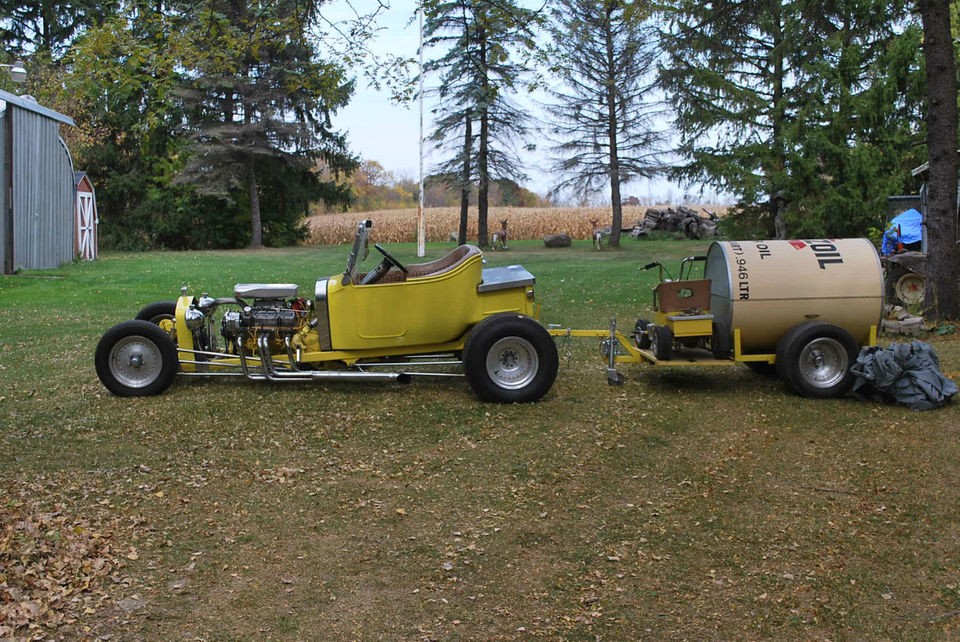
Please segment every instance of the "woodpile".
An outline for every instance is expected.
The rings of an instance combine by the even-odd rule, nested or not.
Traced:
[[[648,209],[642,221],[638,221],[629,234],[635,238],[642,238],[654,231],[673,233],[682,233],[686,238],[700,240],[717,236],[717,229],[718,217],[713,213],[703,209],[706,217],[687,207],[680,206],[676,208],[658,209]]]

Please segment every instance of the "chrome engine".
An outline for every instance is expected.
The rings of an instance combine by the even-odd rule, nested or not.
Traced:
[[[292,303],[300,309],[289,307],[282,307],[273,301],[256,301],[238,311],[230,310],[225,313],[221,321],[221,334],[228,342],[237,340],[243,337],[255,336],[263,332],[274,334],[292,333],[300,327],[304,319],[306,308],[302,301],[298,300]]]

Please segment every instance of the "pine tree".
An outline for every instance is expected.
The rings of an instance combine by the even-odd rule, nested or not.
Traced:
[[[113,16],[118,7],[116,2],[100,2],[96,0],[77,0],[62,2],[50,0],[36,0],[32,2],[9,0],[0,0],[0,45],[0,49],[20,55],[44,54],[54,59],[59,59],[76,37],[88,28],[100,25],[105,20]]]
[[[560,141],[554,149],[554,168],[564,177],[555,188],[556,192],[570,191],[580,199],[586,199],[608,186],[612,205],[611,246],[619,246],[622,217],[621,185],[634,178],[655,176],[664,170],[662,125],[656,123],[662,109],[653,98],[656,54],[654,32],[641,13],[642,3],[626,3],[621,0],[560,0],[553,11],[550,29],[552,44],[546,53],[561,84],[551,91],[553,102],[547,109],[553,118],[552,133]]]
[[[452,156],[439,167],[440,173],[457,177],[457,184],[462,194],[462,213],[472,182],[476,179],[478,210],[478,242],[482,247],[488,244],[489,183],[497,178],[524,179],[517,158],[516,141],[525,135],[527,116],[509,99],[525,70],[523,66],[510,60],[516,49],[531,49],[533,45],[532,27],[537,21],[537,13],[517,7],[512,0],[426,0],[423,4],[427,47],[447,47],[446,53],[426,66],[427,71],[439,74],[439,108],[433,140]],[[465,219],[462,214],[461,231],[465,230]]]
[[[918,142],[917,32],[901,0],[841,0],[827,4],[804,0],[785,4],[776,0],[722,0],[710,3],[682,0],[673,3],[663,38],[669,57],[662,77],[676,107],[684,163],[674,175],[690,180],[700,180],[738,196],[746,212],[765,215],[766,224],[756,233],[769,234],[777,217],[791,222],[791,234],[865,234],[867,226],[881,227],[885,196],[902,191],[908,181],[912,146]]]
[[[258,5],[219,0],[207,0],[196,12],[185,33],[193,56],[185,61],[190,73],[181,95],[189,109],[191,156],[177,181],[194,186],[199,193],[245,203],[250,215],[250,247],[262,246],[264,225],[260,205],[263,189],[258,176],[266,171],[278,177],[285,169],[317,194],[322,185],[317,177],[303,172],[320,160],[335,174],[352,170],[358,162],[348,153],[344,136],[333,130],[329,115],[347,102],[353,89],[338,66],[318,62],[308,36],[317,5],[287,0],[276,0]]]
[[[827,233],[839,236],[864,235],[870,227],[882,228],[887,197],[909,189],[910,169],[921,164],[922,80],[920,73],[920,29],[914,20],[897,20],[908,13],[904,2],[873,1],[826,4],[811,1],[800,4],[801,9],[791,19],[799,23],[789,31],[797,36],[791,67],[803,72],[791,93],[797,97],[790,106],[783,133],[787,148],[785,175],[780,183],[785,203],[784,214],[794,231],[802,236]]]

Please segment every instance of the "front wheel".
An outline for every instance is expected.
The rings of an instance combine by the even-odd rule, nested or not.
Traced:
[[[101,338],[95,352],[95,365],[98,376],[105,387],[117,396],[126,397],[159,395],[171,385],[178,368],[177,347],[168,334],[156,324],[145,320],[134,320],[120,323],[109,329]]]
[[[481,400],[498,403],[524,403],[537,401],[547,393],[555,380],[558,369],[559,361],[555,342],[544,327],[529,317],[519,315],[500,315],[485,319],[473,328],[464,348],[463,357],[465,375],[471,387]]]
[[[148,321],[157,325],[161,325],[161,322],[166,320],[175,321],[177,303],[174,301],[160,301],[149,304],[141,309],[135,317],[135,319]]]
[[[799,395],[814,398],[836,398],[848,392],[852,385],[854,377],[849,369],[856,360],[860,348],[847,331],[835,325],[818,322],[807,322],[792,328],[778,342],[776,354],[776,365],[778,373]]]

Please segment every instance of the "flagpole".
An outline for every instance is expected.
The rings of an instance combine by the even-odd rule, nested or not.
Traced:
[[[419,13],[419,132],[419,194],[417,216],[417,234],[418,242],[417,257],[425,257],[425,245],[426,229],[424,207],[424,93],[423,66],[424,28],[424,15],[423,0],[420,0]]]

